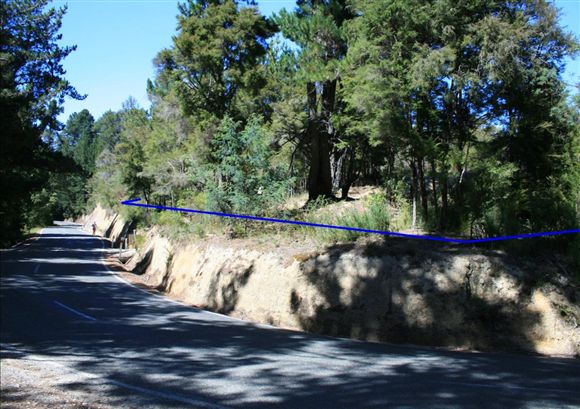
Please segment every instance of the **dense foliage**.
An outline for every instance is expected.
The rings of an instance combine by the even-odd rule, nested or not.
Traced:
[[[42,203],[43,214],[71,216],[82,212],[83,203],[117,206],[120,200],[138,196],[151,203],[255,214],[276,214],[289,193],[306,191],[310,201],[347,199],[352,184],[374,184],[385,188],[380,200],[371,201],[368,216],[351,219],[383,227],[391,220],[379,210],[390,202],[413,207],[418,216],[408,223],[432,230],[476,237],[578,227],[580,216],[580,121],[578,97],[570,98],[563,82],[564,59],[578,52],[578,42],[560,27],[556,7],[544,0],[479,1],[439,0],[298,0],[296,8],[265,19],[254,5],[228,0],[191,0],[180,6],[174,44],[155,57],[156,77],[146,85],[153,105],[146,111],[129,100],[120,112],[108,112],[96,121],[87,110],[72,115],[64,129],[53,137],[52,151],[72,160],[77,165],[64,184],[62,174],[51,174],[46,184],[35,191],[33,203]],[[3,102],[6,88],[16,93],[48,91],[47,95],[22,105],[29,116],[16,115],[6,120],[15,127],[12,135],[29,133],[15,118],[27,118],[26,126],[37,130],[28,140],[43,147],[40,133],[54,117],[46,98],[74,92],[64,81],[57,90],[33,81],[31,87],[18,86],[14,81],[32,75],[28,68],[7,81],[2,70]],[[13,170],[2,162],[3,179]],[[41,35],[54,36],[57,23]],[[15,48],[3,48],[1,53],[13,55]],[[66,49],[57,54],[58,61],[71,50]],[[56,23],[62,14],[49,17]]]
[[[59,34],[64,9],[45,9],[49,0],[3,0],[0,4],[0,123],[2,135],[0,165],[0,244],[5,244],[20,237],[27,215],[38,211],[30,195],[47,184],[51,172],[69,171],[75,167],[73,162],[64,160],[51,146],[53,131],[60,128],[56,119],[65,97],[82,98],[63,77],[64,71],[60,62],[75,48],[58,46]]]

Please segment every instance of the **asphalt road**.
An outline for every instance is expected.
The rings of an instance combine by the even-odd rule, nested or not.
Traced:
[[[1,253],[1,349],[4,358],[33,360],[52,369],[65,388],[88,391],[119,407],[233,407],[254,408],[275,407],[310,408],[485,408],[504,407],[515,408],[580,407],[580,360],[523,355],[458,352],[409,346],[377,344],[303,334],[245,322],[182,305],[128,285],[107,269],[103,263],[105,241],[89,236],[72,225],[46,228],[39,239]]]

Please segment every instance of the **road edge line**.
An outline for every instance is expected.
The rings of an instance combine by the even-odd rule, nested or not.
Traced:
[[[142,288],[131,282],[125,279],[116,272],[111,269],[107,262],[101,258],[101,262],[109,273],[121,282],[137,290],[155,298],[177,305],[201,311],[224,318],[228,320],[237,321],[242,323],[255,325],[259,326],[263,326],[267,328],[282,329],[278,327],[265,324],[258,323],[251,321],[244,320],[226,315],[218,313],[188,304],[187,303],[172,299],[163,295],[155,293],[146,289]],[[102,236],[98,236],[101,242],[103,251],[106,248],[105,243],[108,239]]]

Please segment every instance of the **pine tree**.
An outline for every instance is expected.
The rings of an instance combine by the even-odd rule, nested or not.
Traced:
[[[285,36],[300,46],[300,71],[304,84],[307,106],[308,118],[305,138],[310,145],[310,166],[308,178],[308,186],[309,200],[314,200],[320,197],[334,197],[331,163],[331,154],[337,135],[337,131],[334,117],[338,110],[337,94],[340,78],[340,62],[345,56],[347,49],[343,28],[345,22],[354,17],[344,0],[321,1],[317,0],[299,0],[295,11],[290,13],[284,10],[275,19]]]
[[[259,109],[259,92],[265,81],[259,63],[266,53],[267,47],[266,41],[273,33],[273,26],[259,12],[256,6],[241,7],[234,0],[198,1],[190,1],[186,4],[180,5],[180,14],[178,18],[178,34],[174,38],[174,47],[161,51],[155,60],[159,74],[151,89],[161,95],[175,93],[187,115],[194,116],[198,119],[209,116],[222,118],[227,114],[238,119],[241,107],[237,105],[240,100],[253,105],[255,110]]]
[[[29,201],[32,192],[39,189],[46,180],[47,170],[57,168],[59,163],[48,144],[41,139],[46,129],[57,130],[60,125],[57,120],[65,96],[83,99],[63,77],[64,71],[61,62],[75,47],[61,47],[57,43],[62,37],[58,34],[65,9],[47,9],[48,0],[5,0],[0,3],[0,121],[3,135],[0,162],[0,191],[4,192],[0,200],[0,244],[19,236],[24,220],[22,213]]]

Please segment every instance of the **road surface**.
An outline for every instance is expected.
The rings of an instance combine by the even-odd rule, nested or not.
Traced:
[[[40,366],[51,375],[45,376],[62,389],[86,394],[93,404],[101,403],[109,407],[144,407],[257,408],[274,407],[305,408],[480,408],[506,407],[513,408],[580,407],[580,360],[520,355],[459,352],[417,347],[376,344],[297,333],[237,320],[179,304],[128,285],[106,268],[102,261],[106,253],[104,240],[88,235],[73,225],[45,228],[39,239],[1,253],[1,349],[4,362],[24,362]]]

